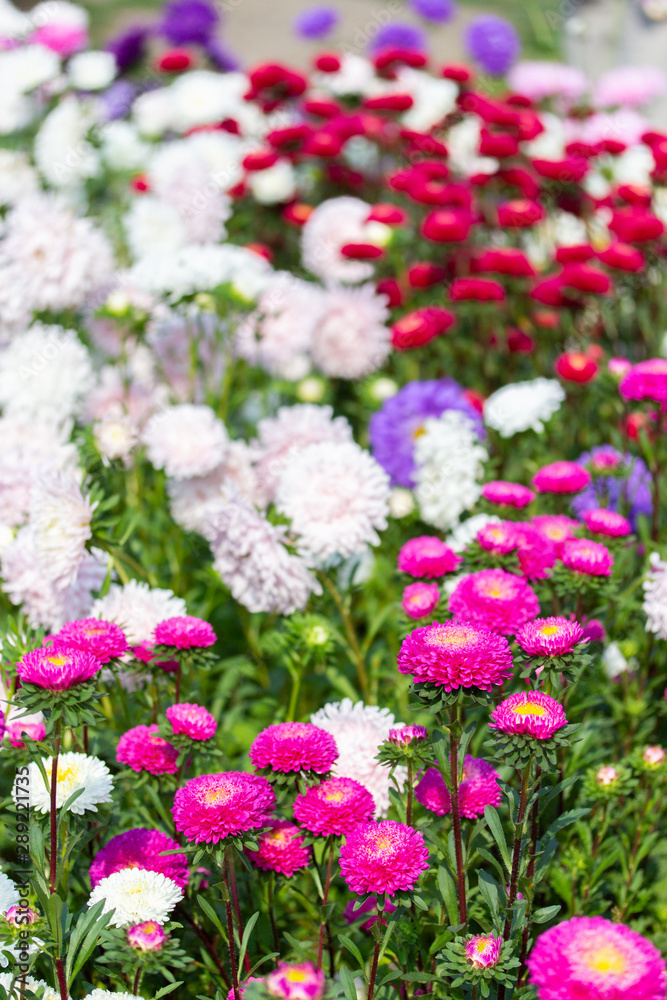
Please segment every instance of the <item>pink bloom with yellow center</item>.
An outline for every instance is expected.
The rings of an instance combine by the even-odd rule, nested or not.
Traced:
[[[178,703],[166,709],[165,715],[171,726],[174,735],[184,735],[194,740],[207,740],[213,737],[218,727],[214,717],[202,706],[192,703]]]
[[[127,943],[134,949],[141,952],[152,952],[159,951],[163,946],[166,940],[167,936],[162,927],[154,921],[146,921],[140,924],[129,927],[127,931]]]
[[[416,619],[430,615],[436,607],[439,601],[440,595],[437,584],[430,584],[419,581],[405,587],[402,599],[402,607],[408,617]]]
[[[575,537],[574,533],[580,526],[578,522],[564,515],[538,515],[532,519],[532,524],[543,536],[556,545],[557,552],[559,555],[565,542]]]
[[[359,822],[369,820],[375,813],[375,801],[371,793],[362,785],[353,779],[344,777],[333,777],[297,796],[293,810],[294,818],[300,825],[313,834],[327,836],[331,835],[340,836],[346,834]]]
[[[54,638],[56,643],[71,648],[77,649],[91,654],[102,663],[106,663],[111,659],[120,656],[128,650],[129,646],[123,630],[115,623],[93,618],[88,618],[67,623],[63,626]]]
[[[408,541],[399,552],[398,561],[398,569],[413,576],[434,578],[443,576],[455,570],[461,562],[461,558],[441,540],[434,536],[419,536]]]
[[[317,971],[311,963],[289,964],[280,962],[276,969],[266,977],[266,987],[270,994],[283,1000],[319,1000],[324,991],[325,979],[323,971]]]
[[[539,493],[551,493],[564,494],[577,493],[586,487],[591,482],[591,476],[587,469],[575,462],[567,461],[557,461],[541,468],[533,478],[533,485]]]
[[[482,489],[482,496],[491,503],[521,509],[530,504],[536,495],[531,489],[520,484],[504,481],[493,481],[484,485]]]
[[[232,771],[199,776],[191,779],[176,791],[172,810],[176,829],[184,834],[189,841],[215,843],[229,836],[236,836],[244,832],[266,826],[275,805],[275,795],[270,784],[264,777],[243,772]]]
[[[338,749],[334,737],[326,731],[310,723],[286,722],[269,726],[258,735],[250,747],[249,755],[250,759],[257,769],[268,768],[281,772],[294,772],[307,770],[322,774],[328,773],[338,756]]]
[[[532,588],[523,578],[500,569],[489,569],[473,573],[461,580],[451,595],[449,601],[449,609],[460,620],[476,623],[503,634],[514,634],[522,625],[536,617],[540,610],[538,598]]]
[[[519,540],[517,528],[515,522],[503,521],[484,525],[477,533],[476,539],[480,546],[486,550],[498,554],[507,554],[518,548]]]
[[[597,770],[596,775],[596,783],[603,787],[608,787],[618,780],[620,776],[618,770],[614,767],[610,765],[604,765]]]
[[[605,508],[586,510],[582,516],[587,529],[592,532],[610,537],[624,537],[631,534],[632,528],[629,521],[619,513]]]
[[[6,723],[4,734],[14,748],[23,748],[25,744],[21,737],[24,733],[31,739],[37,741],[42,741],[46,734],[46,729],[44,723],[30,722],[23,722],[19,719]]]
[[[162,873],[182,888],[186,887],[189,879],[188,858],[184,853],[175,854],[162,852],[178,851],[179,845],[177,841],[158,830],[145,828],[135,828],[113,837],[106,845],[97,852],[90,867],[90,881],[93,889],[104,879],[115,872],[129,868],[135,868]]]
[[[399,746],[405,746],[415,742],[424,742],[428,737],[428,733],[426,727],[419,725],[407,725],[399,729],[390,729],[388,736],[389,742]]]
[[[476,935],[469,940],[465,947],[465,954],[467,959],[473,967],[484,969],[497,965],[502,945],[502,938],[497,938],[492,935]]]
[[[413,675],[415,682],[427,681],[444,687],[447,692],[463,687],[477,687],[490,692],[494,685],[499,686],[512,674],[512,657],[508,641],[491,630],[472,623],[463,623],[456,621],[447,621],[417,628],[408,634],[402,643],[397,662],[400,673]]]
[[[541,692],[530,692],[519,692],[502,701],[492,712],[489,727],[508,735],[524,735],[539,739],[548,739],[568,723],[562,706],[553,698]]]
[[[646,399],[661,403],[667,401],[667,359],[659,358],[653,358],[634,365],[624,376],[619,386],[620,393],[625,399],[642,400]]]
[[[610,551],[601,543],[585,539],[576,539],[565,543],[561,555],[562,563],[574,572],[589,576],[610,576],[614,565],[614,558]]]
[[[666,756],[664,748],[658,745],[647,746],[642,753],[642,758],[643,762],[651,767],[659,767],[665,760],[665,756]]]
[[[16,673],[22,683],[30,683],[47,690],[56,691],[66,690],[90,680],[100,670],[102,663],[90,653],[60,645],[39,648],[25,654],[17,664]]]
[[[667,981],[665,962],[657,948],[648,940],[625,925],[597,917],[575,917],[551,928],[538,937],[527,962],[531,984],[537,988],[539,1000],[664,1000]]]
[[[259,851],[246,850],[247,855],[255,866],[266,871],[273,871],[289,877],[298,871],[309,866],[311,858],[311,849],[303,844],[304,836],[303,831],[294,824],[283,820],[273,819],[268,822],[269,829],[259,835],[257,839]]]
[[[428,851],[421,833],[409,826],[395,821],[386,821],[358,823],[347,836],[340,850],[340,867],[343,878],[351,891],[364,895],[368,893],[393,893],[397,891],[408,891],[416,885],[422,872],[429,868]]]
[[[159,736],[159,728],[157,724],[149,726],[141,725],[126,731],[120,738],[117,746],[116,755],[117,762],[127,765],[136,772],[147,771],[153,775],[174,774],[178,772],[178,752],[174,746],[165,739]]]
[[[153,639],[156,645],[170,646],[179,649],[203,648],[212,646],[216,640],[216,635],[209,623],[201,619],[191,616],[177,616],[160,622],[154,630]]]
[[[522,627],[516,634],[516,640],[523,650],[531,656],[562,656],[573,651],[577,644],[581,642],[584,637],[584,629],[578,622],[569,620],[564,617],[538,618]]]

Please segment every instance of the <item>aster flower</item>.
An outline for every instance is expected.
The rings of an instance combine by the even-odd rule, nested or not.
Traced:
[[[333,7],[323,5],[319,6],[312,6],[305,9],[298,15],[294,23],[295,32],[304,39],[315,39],[319,40],[327,37],[336,27],[339,21],[338,11]]]
[[[179,849],[179,843],[157,829],[136,828],[114,836],[96,854],[90,866],[90,881],[93,889],[104,879],[116,872],[125,869],[138,869],[161,873],[183,889],[187,886],[189,878],[188,862],[187,855],[170,853]]]
[[[152,775],[171,774],[176,774],[178,770],[178,750],[166,740],[159,736],[159,726],[155,724],[150,726],[142,725],[137,726],[125,732],[119,739],[116,750],[116,758],[119,763],[126,765],[136,772],[147,771]]]
[[[388,49],[403,49],[414,50],[423,52],[426,48],[426,38],[424,32],[415,25],[404,22],[389,22],[378,29],[372,37],[368,47],[371,53],[378,53]]]
[[[82,1000],[141,1000],[143,999],[133,994],[126,992],[109,991],[102,988],[97,988],[85,996]],[[45,1000],[51,1000],[50,995],[45,994]],[[58,1000],[55,991],[52,1000]]]
[[[476,540],[481,547],[487,551],[502,555],[507,554],[515,550],[519,544],[519,536],[518,529],[514,522],[501,522],[486,523],[477,533]]]
[[[466,47],[470,55],[485,71],[495,75],[504,75],[516,60],[521,50],[521,44],[515,29],[508,21],[495,15],[480,15],[471,21],[466,30],[465,37]]]
[[[583,519],[587,529],[591,532],[613,538],[624,537],[632,533],[631,523],[622,515],[614,511],[603,508],[584,510]]]
[[[229,836],[236,836],[244,832],[264,827],[275,805],[275,795],[268,781],[263,777],[242,772],[221,772],[213,775],[204,775],[191,779],[181,788],[176,791],[172,810],[176,829],[184,834],[189,841],[215,843]]]
[[[338,755],[335,739],[327,732],[310,723],[286,722],[267,727],[254,740],[249,751],[250,759],[257,769],[267,768],[284,773],[288,772],[309,771],[324,775],[329,772]]]
[[[491,503],[521,509],[533,501],[536,495],[532,490],[520,484],[502,481],[492,481],[482,486],[482,496]]]
[[[563,461],[558,461],[542,467],[533,478],[533,485],[539,493],[550,493],[563,494],[576,493],[588,486],[591,481],[590,473],[582,466],[575,462]]]
[[[75,332],[59,326],[36,323],[13,339],[0,356],[0,402],[6,417],[61,423],[80,414],[85,396],[94,386],[94,370],[90,354]],[[0,312],[1,308],[1,288],[0,284]]]
[[[25,984],[26,988],[32,991],[37,991],[43,989],[42,995],[43,1000],[60,1000],[60,993],[53,989],[44,980],[37,980],[30,976],[25,976],[19,980],[20,984]],[[11,991],[16,985],[16,979],[14,971],[6,973],[0,973],[0,986],[4,987],[9,997],[13,1000],[21,995]],[[130,998],[130,1000],[139,1000],[139,998]],[[125,1000],[121,995],[120,1000]],[[84,1000],[90,1000],[87,996]]]
[[[437,578],[455,570],[461,562],[461,558],[454,553],[445,543],[435,536],[420,536],[409,540],[403,545],[398,556],[398,569],[413,576],[422,577]]]
[[[516,641],[529,656],[562,656],[572,652],[575,648],[584,639],[584,629],[578,622],[569,620],[562,617],[538,618],[524,625],[516,634]]]
[[[148,920],[136,925],[129,927],[127,931],[127,942],[132,949],[141,952],[155,952],[161,950],[167,940],[167,936],[160,925],[155,920]]]
[[[649,400],[660,403],[667,401],[667,359],[659,358],[653,358],[634,365],[621,381],[618,392],[626,399],[641,400]]]
[[[201,619],[191,616],[180,616],[167,619],[159,623],[155,628],[153,635],[154,642],[158,645],[170,646],[180,650],[209,647],[215,643],[216,639],[215,633],[209,623]]]
[[[5,915],[19,903],[19,894],[16,885],[4,872],[0,872],[0,914]]]
[[[90,653],[58,644],[54,646],[39,648],[25,654],[17,664],[16,669],[17,675],[23,683],[29,683],[53,692],[66,690],[90,680],[100,670],[102,663]]]
[[[400,729],[393,729],[389,731],[388,741],[396,746],[403,747],[407,746],[414,742],[420,743],[424,741],[428,738],[428,733],[425,727],[418,725],[407,725]]]
[[[369,437],[373,455],[391,477],[392,485],[411,487],[415,485],[415,464],[414,455],[415,443],[424,431],[427,418],[440,416],[447,411],[454,410],[460,412],[470,419],[480,436],[483,429],[479,414],[465,396],[462,388],[452,379],[445,378],[437,380],[410,382],[383,403],[383,407],[370,418]]]
[[[181,598],[176,597],[171,590],[152,588],[147,584],[133,579],[124,585],[112,583],[106,595],[94,602],[91,613],[97,618],[117,623],[123,630],[131,646],[151,643],[154,630],[159,623],[168,618],[187,614],[185,603]]]
[[[143,432],[143,442],[146,446],[149,460],[156,468],[164,469],[168,476],[178,479],[206,475],[224,460],[228,444],[228,437],[224,426],[210,407],[184,404],[163,409],[150,419]]]
[[[440,772],[436,768],[432,767],[426,770],[414,789],[415,799],[436,815],[443,816],[451,812],[452,806],[451,795]]]
[[[337,282],[356,283],[368,280],[373,276],[373,267],[369,262],[345,258],[340,251],[345,244],[367,242],[368,219],[372,206],[357,198],[345,196],[326,200],[318,205],[310,215],[302,229],[302,256],[304,266],[326,284]]]
[[[411,618],[421,618],[431,614],[437,606],[440,596],[437,584],[429,584],[419,581],[405,587],[401,602],[404,612]]]
[[[532,519],[532,525],[546,538],[555,544],[559,555],[562,551],[563,547],[566,542],[574,538],[574,531],[579,528],[579,524],[572,519],[564,515],[538,515]]]
[[[539,101],[551,97],[561,97],[569,101],[577,101],[588,89],[588,81],[584,73],[578,68],[555,62],[540,60],[538,61],[522,61],[516,64],[510,69],[507,79],[508,86],[513,92],[522,94],[534,101]]]
[[[539,378],[533,380],[509,384],[491,394],[484,403],[484,421],[487,426],[493,428],[504,438],[508,438],[518,433],[531,429],[540,434],[544,431],[544,425],[559,409],[565,398],[565,392],[557,380]]]
[[[310,848],[303,843],[304,837],[303,832],[294,824],[284,820],[274,819],[267,821],[268,828],[257,837],[258,851],[246,850],[247,855],[256,867],[265,871],[272,871],[290,877],[296,872],[306,868],[310,864],[312,852]]]
[[[568,723],[562,706],[553,698],[541,692],[518,692],[503,700],[492,712],[489,727],[508,735],[525,735],[541,740],[547,740]]]
[[[614,559],[612,554],[603,544],[585,539],[576,539],[565,542],[561,554],[561,560],[566,567],[577,573],[588,576],[610,576],[614,565]]]
[[[465,415],[454,410],[448,410],[439,419],[429,418],[424,422],[424,432],[417,439],[415,446],[416,471],[415,475],[416,491],[422,520],[442,530],[451,529],[456,525],[464,511],[468,510],[476,503],[481,493],[480,481],[483,474],[483,463],[488,459],[488,452],[480,442],[473,422]]]
[[[422,872],[429,868],[429,853],[421,833],[401,823],[387,820],[379,822],[360,822],[347,835],[340,852],[340,865],[342,876],[350,890],[361,895],[369,893],[393,893],[397,891],[408,891],[416,885]]]
[[[321,302],[322,310],[314,326],[312,338],[311,353],[315,368],[330,378],[361,379],[382,367],[391,351],[391,336],[386,321],[389,317],[385,296],[379,295],[373,284],[367,284],[356,288],[334,287],[325,291]]]
[[[30,522],[37,555],[42,571],[58,589],[63,590],[74,583],[85,556],[85,544],[92,536],[91,528],[94,506],[83,494],[77,481],[68,473],[55,473],[41,479],[32,490],[31,499]]]
[[[544,579],[550,576],[548,572],[556,563],[558,556],[558,547],[552,540],[548,538],[533,525],[529,523],[516,523],[517,554],[521,571],[529,580]]]
[[[163,873],[134,868],[121,869],[102,879],[91,893],[88,902],[89,907],[104,899],[103,912],[114,911],[111,921],[112,926],[121,927],[149,921],[164,924],[171,912],[183,896],[183,889]]]
[[[209,740],[215,735],[217,724],[213,715],[200,705],[189,703],[179,703],[166,708],[165,715],[171,726],[174,735],[184,735],[194,740]]]
[[[425,20],[436,24],[445,23],[451,20],[455,14],[457,9],[453,0],[411,0],[410,5],[411,9],[419,16]]]
[[[462,779],[459,786],[459,810],[461,815],[469,819],[483,817],[486,806],[498,807],[501,802],[501,790],[498,783],[499,777],[498,773],[492,765],[485,760],[466,755],[462,772]]]
[[[117,624],[94,618],[87,618],[66,623],[59,631],[55,637],[55,643],[90,654],[101,663],[107,663],[112,659],[120,656],[128,650],[128,642],[122,630]]]
[[[325,978],[322,970],[317,971],[311,963],[291,964],[281,962],[276,969],[266,977],[266,987],[269,994],[284,1000],[320,1000],[324,991]]]
[[[527,961],[531,984],[537,988],[541,1000],[560,1000],[564,997],[586,996],[603,998],[630,997],[634,1000],[662,1000],[667,984],[665,962],[657,948],[651,942],[625,925],[597,917],[574,917],[551,928],[538,937]]]
[[[501,938],[497,938],[492,935],[475,935],[466,943],[465,950],[466,958],[473,967],[483,969],[489,968],[497,964],[503,942]]]
[[[110,802],[113,785],[113,779],[106,764],[99,758],[80,753],[68,752],[58,756],[56,788],[56,808],[61,809],[72,795],[81,789],[82,793],[68,806],[68,811],[81,816],[87,811],[97,812],[97,805]],[[36,762],[29,763],[30,773],[29,791],[30,795],[30,808],[46,814],[51,809],[50,791],[53,757],[44,757],[41,761],[48,779],[46,785]],[[24,792],[15,788],[13,792],[15,802]]]
[[[647,619],[646,624],[646,631],[656,634],[659,638],[667,639],[667,562],[660,559],[659,553],[650,554],[648,574],[643,584],[644,595],[642,608]]]
[[[21,719],[7,722],[4,729],[4,735],[14,748],[22,748],[26,745],[22,738],[24,733],[31,739],[41,743],[47,733],[44,724],[40,722],[21,721]]]
[[[294,804],[294,817],[300,825],[313,834],[325,836],[340,836],[346,834],[359,822],[373,818],[376,806],[372,794],[359,782],[347,777],[333,777],[324,781],[319,785],[308,789],[297,797]]]
[[[491,692],[494,685],[499,686],[512,674],[512,657],[507,640],[490,629],[477,624],[449,621],[441,624],[436,623],[418,628],[409,633],[403,642],[399,652],[397,665],[400,672],[413,675],[415,682],[427,681],[443,687],[448,692],[462,687],[475,687]]]
[[[162,21],[157,29],[174,45],[186,45],[190,43],[205,45],[210,39],[216,27],[219,17],[214,5],[209,3],[205,0],[171,0],[165,6],[162,13]]]
[[[501,569],[489,569],[473,573],[461,580],[449,598],[449,609],[460,621],[476,623],[504,634],[514,634],[520,626],[536,617],[539,612],[539,601],[534,591],[524,579]]]
[[[641,458],[620,452],[610,446],[606,445],[595,448],[579,456],[578,463],[588,468],[593,476],[592,482],[572,500],[572,507],[578,517],[583,518],[586,511],[603,507],[626,515],[633,529],[636,529],[638,515],[650,516],[652,512],[651,481],[649,470]]]

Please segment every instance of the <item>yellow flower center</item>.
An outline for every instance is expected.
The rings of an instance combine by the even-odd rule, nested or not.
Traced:
[[[326,801],[335,801],[337,802],[342,800],[344,796],[342,791],[330,791],[326,793],[325,798]]]
[[[204,797],[204,800],[207,805],[217,805],[227,800],[230,794],[227,789],[221,787],[217,787],[206,790]]]
[[[489,944],[491,939],[488,937],[481,937],[475,944],[475,949],[478,954],[483,954],[486,950]]]
[[[429,636],[428,643],[441,646],[464,646],[469,640],[469,631],[463,628],[450,628],[432,632]]]
[[[68,658],[60,654],[52,654],[46,657],[50,663],[56,666],[64,665],[68,662]]]
[[[412,433],[412,437],[414,441],[419,438],[425,434],[425,429],[423,425],[419,425]]]
[[[622,952],[612,944],[604,944],[597,948],[592,949],[585,958],[585,964],[592,970],[605,973],[620,974],[624,972],[626,968],[626,959]]]
[[[143,928],[143,932],[147,934],[153,933],[157,930],[159,925],[152,921],[149,921],[144,924]]]
[[[515,706],[512,710],[515,714],[525,716],[544,716],[546,711],[542,706],[528,701]]]
[[[307,978],[307,974],[303,970],[297,969],[290,969],[286,974],[286,978],[288,981],[297,983],[305,981]]]
[[[58,766],[57,783],[57,788],[67,797],[72,793],[73,788],[79,777],[80,769],[78,765],[74,764],[70,764],[62,769]]]
[[[558,625],[545,625],[540,628],[540,633],[546,636],[550,636],[558,633],[561,627]]]

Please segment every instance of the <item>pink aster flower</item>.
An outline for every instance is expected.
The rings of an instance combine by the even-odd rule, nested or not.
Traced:
[[[438,585],[418,581],[407,586],[403,591],[402,604],[403,609],[410,618],[420,618],[430,615],[438,604],[440,596]]]
[[[192,778],[176,791],[172,808],[176,829],[193,842],[217,842],[224,838],[266,826],[275,805],[275,795],[269,782],[263,777],[243,772],[221,772]]]
[[[8,722],[5,727],[4,735],[10,742],[13,747],[18,748],[23,748],[25,744],[21,737],[24,733],[31,739],[37,741],[42,741],[46,734],[46,729],[43,723],[35,722],[23,722],[19,719]]]
[[[404,674],[412,674],[416,682],[426,681],[443,686],[447,692],[463,687],[477,687],[490,692],[494,685],[499,686],[512,674],[512,658],[508,642],[505,638],[488,629],[475,624],[447,621],[417,628],[406,636],[399,652],[397,664],[400,672]]]
[[[40,914],[30,907],[25,907],[21,905],[10,906],[4,914],[5,919],[11,926],[18,927],[34,924],[40,920]]]
[[[291,964],[281,962],[276,969],[266,977],[266,987],[270,994],[283,1000],[319,1000],[324,991],[325,979],[323,970],[317,971],[311,963]]]
[[[642,400],[646,399],[657,402],[667,402],[667,359],[659,358],[653,358],[634,365],[624,376],[619,386],[620,393],[625,399]]]
[[[596,775],[596,783],[603,787],[607,787],[615,783],[619,779],[620,775],[617,769],[610,765],[604,765],[597,770]]]
[[[267,727],[256,737],[249,750],[250,759],[257,769],[268,768],[281,772],[293,772],[307,770],[322,774],[328,773],[339,755],[334,736],[311,723],[286,722]]]
[[[100,661],[90,653],[59,645],[39,648],[25,654],[17,664],[16,669],[17,675],[23,683],[30,683],[47,690],[55,691],[66,690],[90,680],[100,669],[102,665]]]
[[[202,648],[212,646],[216,641],[216,635],[208,622],[195,617],[186,615],[174,617],[161,622],[156,626],[153,636],[155,644],[169,646],[179,649]]]
[[[614,558],[610,551],[601,543],[585,539],[575,539],[565,543],[561,555],[561,559],[564,565],[575,572],[590,576],[610,576],[614,565]]]
[[[178,703],[166,709],[165,715],[171,726],[174,735],[184,735],[194,740],[207,740],[213,737],[217,728],[217,724],[213,715],[201,706],[193,703]]]
[[[486,523],[477,533],[476,539],[481,547],[490,552],[502,555],[510,553],[518,547],[519,541],[517,527],[514,522],[504,521]]]
[[[61,644],[67,647],[77,649],[92,654],[102,663],[106,663],[111,659],[120,656],[128,650],[128,642],[122,629],[115,623],[93,618],[88,618],[67,623],[63,626],[54,638],[57,645]]]
[[[275,819],[268,821],[269,828],[257,838],[259,851],[246,850],[247,855],[256,867],[266,871],[273,871],[289,877],[298,871],[309,866],[311,858],[311,849],[303,844],[304,836],[302,830],[294,824],[284,820]]]
[[[162,853],[179,850],[179,843],[159,830],[144,828],[135,828],[113,837],[103,848],[98,851],[90,867],[90,879],[93,890],[104,879],[115,872],[129,868],[135,868],[162,873],[183,889],[187,886],[189,877],[187,854],[182,853],[174,854]]]
[[[667,981],[665,962],[657,948],[648,940],[625,925],[596,917],[574,917],[551,928],[538,937],[527,962],[531,984],[537,987],[539,1000],[578,1000],[582,998],[601,1000],[664,1000]]]
[[[448,814],[452,808],[451,795],[440,772],[435,768],[431,767],[426,770],[415,788],[415,798],[430,811],[441,816]]]
[[[414,742],[424,742],[428,737],[428,733],[426,727],[419,725],[407,725],[399,729],[390,729],[388,737],[388,741],[398,746],[406,746]]]
[[[580,526],[578,522],[564,515],[538,515],[532,519],[532,525],[546,538],[555,544],[558,554],[562,551],[562,547],[565,542],[575,537],[574,533]]]
[[[451,595],[449,601],[449,610],[462,621],[474,622],[503,634],[513,634],[524,624],[536,617],[540,610],[538,598],[530,586],[523,578],[500,569],[488,569],[471,574],[461,580]]]
[[[174,774],[178,771],[178,750],[165,739],[159,736],[159,726],[155,724],[150,726],[140,725],[128,730],[119,739],[116,752],[116,758],[119,763],[127,765],[136,772],[147,771],[153,775]]]
[[[517,553],[521,571],[530,580],[548,578],[548,572],[556,563],[558,556],[558,548],[555,542],[548,538],[533,525],[529,523],[521,523],[515,525],[518,544]]]
[[[127,943],[134,949],[141,952],[152,952],[159,951],[163,946],[166,940],[167,936],[162,927],[154,921],[146,921],[140,924],[129,927],[127,931]]]
[[[340,836],[349,832],[358,822],[369,820],[375,813],[375,801],[371,793],[362,785],[353,779],[344,777],[333,777],[324,781],[318,786],[310,788],[296,798],[293,811],[294,818],[300,825],[313,834],[327,836],[331,835]]]
[[[438,538],[434,536],[419,536],[408,541],[399,552],[398,561],[398,569],[413,576],[437,578],[455,570],[462,560],[457,554]]]
[[[582,516],[587,529],[592,532],[610,537],[624,537],[631,534],[632,528],[629,521],[618,512],[603,508],[586,510]]]
[[[523,650],[531,656],[562,656],[573,651],[576,645],[581,642],[584,637],[584,628],[577,622],[561,617],[538,618],[524,625],[516,634],[516,640]]]
[[[465,948],[465,954],[467,959],[471,964],[475,968],[485,969],[496,965],[498,961],[502,945],[502,938],[497,938],[492,935],[476,935],[467,942]]]
[[[651,746],[647,746],[642,753],[642,761],[650,767],[658,767],[664,763],[666,755],[664,748],[658,745]]]
[[[551,493],[564,494],[577,493],[586,487],[591,482],[591,476],[587,469],[575,462],[565,461],[558,461],[542,467],[533,478],[533,485],[539,493]]]
[[[363,895],[369,893],[393,893],[397,891],[408,891],[415,886],[422,872],[429,868],[429,853],[421,833],[404,824],[389,820],[377,822],[360,822],[347,835],[340,852],[340,867],[343,878],[351,891]]]
[[[491,503],[499,505],[522,509],[533,501],[536,495],[531,489],[520,484],[504,481],[492,481],[482,486],[482,496]]]
[[[461,815],[470,819],[477,818],[483,815],[487,805],[498,807],[501,802],[502,793],[498,783],[499,777],[498,773],[489,762],[466,755],[462,773],[462,780],[459,786],[459,810]]]
[[[541,692],[518,692],[503,700],[492,712],[489,727],[500,731],[508,735],[525,735],[538,739],[548,739],[568,723],[562,706],[553,698]]]

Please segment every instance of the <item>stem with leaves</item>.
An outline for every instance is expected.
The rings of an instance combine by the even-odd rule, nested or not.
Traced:
[[[234,930],[234,922],[232,906],[229,871],[229,848],[225,853],[222,868],[225,891],[225,903],[227,922],[227,929],[233,994],[234,1000],[240,1000],[240,993],[238,972]]]
[[[327,908],[329,892],[332,878],[334,847],[333,839],[331,839],[328,855],[326,875],[323,891],[321,917],[318,942],[317,971],[321,971],[322,963],[324,937],[327,921],[326,908]]]
[[[363,699],[369,702],[369,683],[364,658],[356,633],[351,616],[340,593],[334,584],[326,574],[322,573],[320,578],[332,597],[338,609],[342,619],[349,645],[351,656],[357,671],[357,676]]]
[[[452,813],[457,875],[457,889],[459,916],[460,923],[467,926],[466,884],[463,857],[461,824],[459,804],[459,761],[460,727],[458,717],[458,708],[455,703],[450,709],[450,769]]]
[[[50,894],[53,895],[57,889],[56,883],[57,877],[57,809],[56,805],[57,795],[58,762],[61,739],[61,721],[59,717],[55,724],[55,743],[52,761],[50,795]]]
[[[377,903],[377,920],[373,929],[374,939],[374,950],[367,995],[367,1000],[373,1000],[376,979],[378,966],[381,940],[382,915],[384,908],[384,899],[379,897]]]

